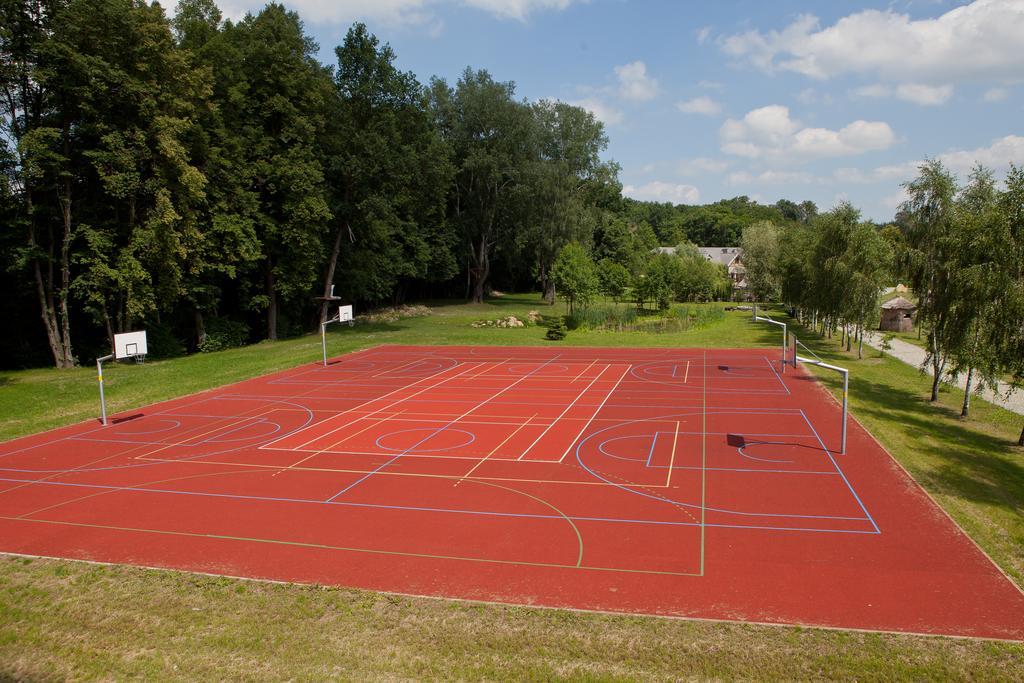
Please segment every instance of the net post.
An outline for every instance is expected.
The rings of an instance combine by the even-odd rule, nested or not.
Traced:
[[[782,360],[781,366],[782,366],[781,372],[785,375],[787,363],[787,341],[788,337],[787,326],[785,323],[782,323],[782,329],[783,333],[782,338],[782,352],[781,356]]]
[[[845,454],[847,446],[848,401],[848,390],[849,370],[843,370],[843,386],[842,409],[842,433],[840,454]]]
[[[102,363],[112,359],[114,355],[106,355],[108,356],[98,357],[96,361],[97,369],[97,376],[99,388],[101,412],[101,422],[103,426],[107,426],[108,422],[105,401],[104,384]]]
[[[323,366],[327,368],[327,356],[326,333],[326,328],[327,322],[322,320],[320,325],[321,331],[322,344],[323,362]]]

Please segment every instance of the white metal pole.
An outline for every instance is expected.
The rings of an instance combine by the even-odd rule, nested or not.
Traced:
[[[323,348],[323,366],[327,368],[327,357],[326,334],[326,322],[321,322],[322,350]]]
[[[847,445],[848,388],[848,378],[849,374],[847,370],[843,370],[843,389],[842,412],[842,433],[841,454],[845,454]]]
[[[102,357],[96,359],[97,369],[101,408],[101,419],[102,425],[106,426],[108,424],[105,401],[104,386],[102,363],[113,358],[113,354]]]

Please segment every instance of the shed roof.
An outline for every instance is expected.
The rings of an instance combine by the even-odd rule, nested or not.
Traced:
[[[912,310],[916,309],[916,305],[910,301],[903,297],[897,297],[882,304],[881,308],[888,310]]]

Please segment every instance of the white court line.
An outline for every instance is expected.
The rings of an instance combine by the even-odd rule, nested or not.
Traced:
[[[376,426],[379,426],[389,419],[395,418],[402,414],[403,410],[398,412],[383,419],[371,423],[362,429],[355,433],[347,436],[341,440],[334,443],[328,447],[317,451],[283,468],[272,476],[275,477],[284,472],[300,466],[309,460],[313,458],[328,452],[336,454],[332,449],[345,441],[350,439]]]
[[[684,383],[685,385],[688,381],[688,377],[690,366],[690,362],[688,359],[686,366],[685,374],[684,379]]]
[[[602,370],[562,412],[537,438],[516,460],[522,460],[525,456],[546,434],[579,400],[603,375],[611,366],[607,364]]]
[[[467,378],[470,379],[476,379],[507,362],[509,362],[506,360],[501,361],[500,363],[494,364],[490,367],[486,367],[478,373],[477,373]]]
[[[445,378],[439,382],[426,387],[409,396],[393,402],[376,410],[369,414],[358,419],[357,421],[370,417],[386,409],[394,408],[397,405],[431,389],[435,388],[448,381],[457,378],[465,373],[478,368],[484,363],[480,363],[466,368],[454,375]],[[423,381],[434,378],[453,368],[445,368],[437,373],[417,381],[394,390],[378,398],[366,402],[369,403],[383,399],[404,389],[408,389]],[[352,422],[347,423],[315,437],[304,443],[299,445],[295,450],[302,450],[307,446],[312,443],[328,436],[349,426]],[[351,412],[356,408],[338,413],[339,416]]]
[[[628,373],[629,373],[632,366],[627,366],[626,369],[615,384],[602,401],[590,418],[569,445],[557,462],[561,462],[566,458],[569,452],[600,412],[607,401],[615,391]],[[555,422],[562,417],[560,416]]]
[[[578,374],[571,382],[574,383],[582,376],[592,367],[597,363],[596,357],[591,363]]]

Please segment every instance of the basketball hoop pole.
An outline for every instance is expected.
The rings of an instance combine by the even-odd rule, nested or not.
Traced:
[[[113,354],[101,357],[96,360],[100,398],[101,410],[101,421],[103,426],[107,426],[108,423],[106,410],[104,388],[103,372],[102,363],[110,360],[114,358]]]

